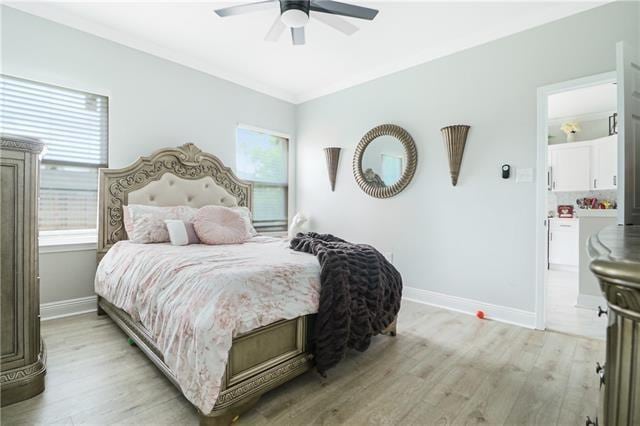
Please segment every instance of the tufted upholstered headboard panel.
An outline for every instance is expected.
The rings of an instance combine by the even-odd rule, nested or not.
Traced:
[[[238,205],[237,199],[226,191],[223,187],[217,185],[211,176],[207,176],[196,180],[182,178],[170,173],[166,173],[158,180],[150,182],[145,186],[137,190],[129,192],[128,197],[128,204],[139,204],[159,206],[172,206],[183,205],[198,208],[207,205],[220,205],[228,207],[233,207]]]
[[[180,147],[158,150],[149,157],[142,157],[129,166],[121,169],[100,169],[99,178],[99,191],[98,238],[97,257],[99,261],[114,243],[127,238],[124,228],[122,206],[130,204],[140,204],[164,206],[185,205],[195,207],[201,207],[206,205],[245,206],[251,209],[251,184],[241,180],[215,156],[203,152],[193,144],[186,144]]]

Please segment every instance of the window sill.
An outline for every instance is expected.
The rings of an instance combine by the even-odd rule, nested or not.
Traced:
[[[283,231],[257,231],[259,236],[279,237],[287,237],[289,233],[285,230],[281,230]]]
[[[79,251],[96,250],[97,246],[97,230],[66,230],[64,231],[43,231],[39,233],[39,253],[45,253],[64,252]]]

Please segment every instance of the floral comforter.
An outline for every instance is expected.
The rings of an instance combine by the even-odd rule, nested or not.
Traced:
[[[292,318],[317,312],[319,302],[320,280],[320,266],[313,255],[291,251],[284,240],[266,237],[254,237],[245,244],[213,246],[202,245],[174,246],[168,244],[136,244],[126,241],[119,242],[112,247],[99,264],[95,281],[96,293],[140,322],[154,337],[167,365],[171,368],[185,396],[204,413],[210,412],[218,396],[233,337],[279,320]]]

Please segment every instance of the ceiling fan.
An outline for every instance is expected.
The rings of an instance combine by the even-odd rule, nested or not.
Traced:
[[[265,40],[274,42],[278,40],[286,28],[290,28],[292,39],[294,45],[305,45],[305,26],[309,20],[311,12],[315,12],[312,17],[325,24],[347,35],[351,35],[357,31],[357,27],[340,16],[369,20],[373,20],[377,14],[378,10],[330,0],[267,0],[252,3],[228,7],[216,10],[215,13],[221,17],[226,17],[266,10],[279,5],[281,11],[266,35]]]

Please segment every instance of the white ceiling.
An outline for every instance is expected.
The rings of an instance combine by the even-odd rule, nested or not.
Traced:
[[[609,113],[617,109],[617,86],[612,83],[608,83],[559,93],[549,96],[548,101],[548,117],[551,119],[569,119],[581,116],[586,116],[601,113]]]
[[[277,3],[273,9],[248,15],[220,18],[212,12],[217,8],[254,1],[246,1],[190,2],[173,3],[161,2],[28,2],[6,3],[11,6],[185,65],[295,103],[299,103],[421,63],[583,11],[606,2],[522,2],[514,1],[492,2],[404,2],[398,1],[376,2],[352,2],[381,10],[373,22],[347,18],[361,29],[352,36],[346,36],[313,19],[306,28],[307,45],[293,46],[286,32],[277,44],[262,41],[278,13]]]

